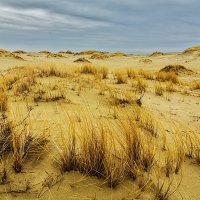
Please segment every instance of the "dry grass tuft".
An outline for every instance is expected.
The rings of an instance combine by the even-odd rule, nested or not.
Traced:
[[[49,102],[61,100],[66,100],[66,94],[65,90],[64,90],[60,87],[59,87],[56,85],[52,86],[50,85],[46,86],[48,85],[37,85],[36,90],[35,89],[33,100],[34,98],[34,102]],[[68,100],[67,100],[69,104],[72,101]]]
[[[142,173],[142,169],[148,172],[151,170],[155,163],[155,145],[154,138],[151,137],[153,136],[147,136],[149,137],[144,136],[141,131],[138,127],[136,123],[134,123],[134,118],[130,117],[125,121],[119,120],[120,129],[125,137],[125,141],[124,145],[122,142],[122,147],[124,150],[126,156],[127,168],[128,175],[134,180]]]
[[[4,185],[8,183],[9,182],[8,178],[9,180],[8,173],[8,166],[7,166],[9,161],[7,160],[9,159],[5,159],[5,158],[1,160],[0,167],[1,165],[0,170],[0,185]]]
[[[7,154],[11,151],[11,145],[10,140],[11,142],[12,128],[12,123],[8,122],[7,118],[8,117],[4,114],[3,113],[0,119],[0,155],[1,157],[6,155]]]
[[[62,172],[70,171],[74,170],[74,171],[78,169],[79,166],[77,162],[77,140],[75,135],[75,131],[74,128],[72,128],[69,130],[69,134],[70,133],[68,138],[64,137],[64,135],[62,135],[62,145],[60,146],[56,146],[58,150],[58,158],[56,158],[56,161],[60,168]]]
[[[175,165],[175,173],[178,174],[180,170],[181,169],[185,159],[185,152],[183,144],[181,145],[179,145],[176,149]]]
[[[75,65],[73,68],[69,66],[59,66],[55,64],[54,65],[52,64],[46,64],[46,66],[39,66],[39,71],[38,76],[43,77],[49,77],[53,76],[62,78],[66,78],[70,77],[74,75],[76,70],[77,70],[77,68]]]
[[[158,135],[158,125],[157,121],[148,114],[144,113],[141,113],[139,114],[143,116],[140,116],[139,126],[148,132],[154,137],[157,137]]]
[[[196,80],[198,81],[193,81],[191,85],[191,89],[194,90],[199,90],[200,88],[200,80]]]
[[[7,103],[8,99],[7,94],[5,90],[0,88],[0,112],[5,112],[6,111],[8,106],[7,107]]]
[[[131,85],[135,88],[136,92],[140,93],[141,94],[145,92],[148,86],[146,81],[138,78],[136,81],[137,82],[135,82]]]
[[[164,163],[165,173],[166,177],[170,177],[171,174],[174,173],[174,154],[170,151],[168,151],[165,158],[165,165]]]
[[[13,86],[13,84],[20,78],[18,76],[14,75],[8,75],[4,78],[3,83],[4,86],[5,84],[5,88],[8,90],[11,90]]]
[[[175,84],[173,82],[169,81],[170,82],[166,83],[166,91],[169,92],[176,92]]]
[[[137,125],[132,122],[130,118],[128,121],[124,122],[121,121],[120,123],[121,129],[125,138],[125,143],[123,146],[127,160],[127,167],[128,175],[134,180],[138,177],[140,165],[141,165],[142,151],[142,141],[141,134],[137,128]]]
[[[146,79],[149,80],[153,80],[154,78],[153,73],[148,71],[140,70],[139,72],[139,76],[140,75]]]
[[[160,177],[158,177],[156,181],[156,184],[154,185],[155,199],[156,200],[167,200],[175,193],[178,188],[180,184],[175,186],[174,187],[173,180],[174,179],[168,179]]]
[[[107,59],[111,56],[104,54],[106,53],[100,52],[96,52],[98,53],[93,53],[93,56],[92,54],[90,58],[93,59],[97,59],[102,60]]]
[[[19,93],[30,92],[30,84],[27,82],[22,82],[16,85],[16,93]]]
[[[156,80],[164,82],[166,81],[170,81],[176,84],[177,83],[179,83],[179,81],[178,77],[175,72],[158,72],[156,75]]]
[[[47,138],[48,138],[48,136],[42,133],[42,134],[36,136],[32,134],[29,132],[24,132],[25,130],[24,128],[21,132],[15,131],[13,131],[12,136],[12,142],[13,160],[14,160],[13,167],[16,173],[20,173],[22,170],[23,163],[25,162],[28,157],[35,157],[38,159],[43,153],[46,149],[47,145],[49,141]]]
[[[127,75],[124,71],[120,70],[116,70],[115,72],[115,76],[117,80],[116,84],[117,83],[118,84],[122,84],[127,83]]]
[[[111,98],[110,100],[111,104],[115,106],[122,105],[124,106],[126,104],[134,104],[135,102],[136,97],[134,95],[130,95],[126,93],[111,92]]]
[[[153,138],[148,137],[146,141],[143,142],[142,150],[143,150],[142,152],[141,163],[143,167],[143,169],[147,172],[149,172],[155,164],[156,161],[155,160],[156,151],[155,148],[155,143],[153,139]]]
[[[106,182],[109,184],[107,185],[113,189],[115,188],[124,181],[125,177],[125,168],[126,166],[124,161],[123,158],[124,157],[122,153],[118,152],[115,150],[116,151],[112,154],[110,151],[107,155],[105,162],[105,172]]]
[[[108,71],[109,72],[107,67],[100,67],[98,71],[100,71],[98,72],[102,75],[102,79],[106,79],[108,75]]]
[[[135,78],[136,77],[136,73],[135,69],[131,68],[127,68],[126,70],[128,78]]]
[[[163,96],[164,90],[163,86],[159,83],[158,82],[155,86],[155,94],[158,96]]]
[[[185,155],[190,158],[194,158],[199,165],[200,163],[200,138],[198,134],[193,132],[190,132],[192,133],[186,135],[185,138],[184,142],[185,144]]]
[[[102,127],[95,127],[92,121],[86,121],[82,129],[81,145],[80,164],[80,171],[89,175],[100,177],[104,177],[105,173],[105,165],[104,167],[107,144],[107,141],[104,128]]]
[[[186,145],[185,144],[186,148],[186,152],[185,153],[188,158],[192,158],[195,157],[196,141],[198,141],[198,137],[195,136],[195,134],[191,134],[189,135],[190,134],[186,135],[185,141]]]
[[[97,74],[98,70],[96,66],[92,64],[86,64],[82,66],[80,70],[81,73],[86,74],[94,74],[92,75]]]

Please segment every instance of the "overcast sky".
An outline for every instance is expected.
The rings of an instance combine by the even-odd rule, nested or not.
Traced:
[[[108,51],[123,51],[129,53],[149,53],[155,51],[171,52],[179,51],[191,46],[200,45],[200,0],[0,0],[0,48],[4,48],[12,50],[17,49],[22,49],[30,51],[45,50],[59,51],[60,50],[73,50],[75,51],[88,49],[92,49]]]

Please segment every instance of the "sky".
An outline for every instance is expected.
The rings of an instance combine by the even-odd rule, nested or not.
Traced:
[[[200,0],[0,0],[0,48],[4,48],[10,50],[22,49],[28,51],[50,50],[53,51],[68,50],[79,51],[89,49],[93,49],[103,51],[122,51],[126,53],[150,53],[155,51],[170,52],[174,52],[181,51],[192,46],[200,45]]]

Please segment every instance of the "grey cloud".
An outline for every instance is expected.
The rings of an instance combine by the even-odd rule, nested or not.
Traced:
[[[40,29],[42,28],[44,29],[60,27],[61,29],[66,28],[70,29],[71,28],[81,29],[84,28],[92,28],[100,26],[108,26],[109,23],[107,22],[100,21],[89,19],[79,17],[75,17],[67,14],[64,15],[59,13],[54,13],[48,10],[39,8],[27,8],[25,9],[12,7],[1,5],[0,10],[0,26],[2,29],[5,25],[5,24],[9,25],[13,24],[14,26],[13,27],[17,26],[22,27],[28,27]]]
[[[59,0],[55,1],[47,0],[1,0],[0,5],[0,43],[6,47],[10,47],[23,45],[26,48],[32,49],[41,48],[47,48],[57,50],[67,48],[76,50],[83,49],[115,50],[120,50],[130,52],[147,52],[158,49],[175,50],[179,50],[188,46],[196,45],[200,40],[200,15],[199,11],[200,3],[198,0],[169,0],[165,1],[161,0],[92,0]]]

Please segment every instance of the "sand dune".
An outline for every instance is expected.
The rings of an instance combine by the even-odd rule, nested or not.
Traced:
[[[1,158],[0,171],[0,191],[2,199],[97,199],[102,200],[113,199],[117,200],[140,199],[168,199],[179,200],[198,199],[200,183],[200,135],[200,56],[199,47],[193,47],[179,53],[164,53],[156,52],[150,55],[130,55],[119,52],[114,53],[89,50],[77,53],[69,51],[63,51],[58,53],[46,51],[36,52],[26,52],[19,50],[12,52],[0,49],[0,115],[0,154]],[[90,62],[73,62],[77,60]]]

